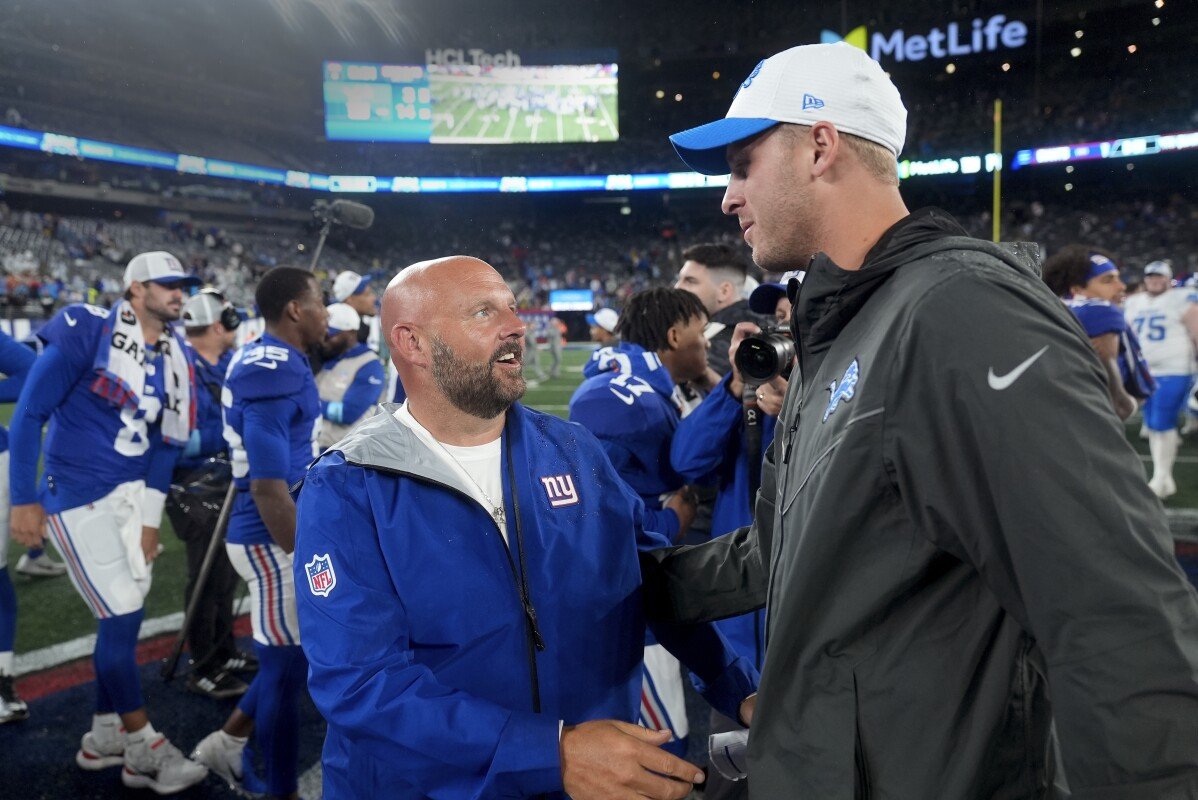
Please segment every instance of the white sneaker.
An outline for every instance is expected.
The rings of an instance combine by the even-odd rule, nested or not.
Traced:
[[[35,558],[30,558],[28,553],[22,554],[17,563],[16,572],[33,577],[56,577],[66,574],[67,568],[62,562],[54,560],[48,552],[44,551]]]
[[[237,740],[218,729],[207,736],[197,744],[191,755],[192,760],[204,766],[223,780],[233,791],[243,793],[242,782],[243,778],[242,759],[246,742]]]
[[[1175,482],[1171,475],[1163,475],[1159,476],[1155,476],[1151,479],[1148,484],[1151,491],[1159,498],[1163,500],[1168,498],[1175,494],[1177,490]]]
[[[0,675],[0,724],[26,720],[30,716],[27,705],[15,691],[13,675]]]
[[[114,728],[114,735],[109,737],[102,736],[95,731],[89,731],[83,735],[80,748],[76,755],[76,762],[78,766],[86,770],[94,771],[123,764],[126,744],[124,731]]]
[[[128,742],[125,753],[124,766],[121,775],[122,784],[131,788],[147,788],[161,795],[177,793],[203,780],[209,774],[206,767],[188,759],[163,735],[159,734],[150,742]]]

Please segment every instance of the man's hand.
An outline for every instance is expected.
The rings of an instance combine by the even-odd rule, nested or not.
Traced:
[[[750,727],[755,709],[755,705],[757,696],[756,692],[750,695],[740,704],[739,711],[739,722],[746,727]]]
[[[689,486],[684,486],[672,495],[663,505],[663,507],[674,511],[679,520],[679,529],[675,538],[676,542],[684,537],[695,518],[698,501],[694,493]]]
[[[42,545],[46,536],[46,514],[40,503],[34,503],[16,505],[11,508],[10,523],[10,533],[13,539],[28,548],[36,548]]]
[[[564,790],[573,800],[646,797],[667,800],[682,799],[690,793],[694,784],[703,782],[705,775],[695,766],[659,748],[670,739],[670,731],[652,731],[635,725],[613,720],[600,720],[565,727],[559,742]]]
[[[159,529],[155,527],[142,526],[141,545],[146,564],[148,565],[152,563],[160,552],[159,533]]]
[[[769,382],[761,385],[756,389],[758,407],[762,413],[774,417],[779,416],[788,385],[787,379],[777,376]]]
[[[754,334],[760,333],[760,327],[752,322],[740,322],[735,327],[731,341],[728,355],[731,366],[731,378],[728,385],[729,391],[738,399],[742,398],[744,387],[743,381],[736,366],[735,356],[741,342],[747,337]]]

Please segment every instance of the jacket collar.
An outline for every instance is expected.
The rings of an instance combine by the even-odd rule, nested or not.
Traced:
[[[963,227],[948,213],[935,207],[927,207],[913,212],[890,227],[870,250],[859,270],[843,270],[822,252],[813,255],[803,283],[792,281],[788,291],[794,307],[792,314],[792,332],[807,352],[817,353],[827,348],[874,294],[899,268],[937,252],[948,250],[977,250],[989,253],[1016,269],[1038,275],[1038,257],[1033,253],[1034,245],[998,245],[970,237]]]

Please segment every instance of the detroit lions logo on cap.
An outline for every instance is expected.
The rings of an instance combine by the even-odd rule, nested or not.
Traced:
[[[765,62],[764,58],[757,64],[741,86],[742,89],[748,88],[761,71]]]
[[[829,386],[830,396],[828,404],[822,418],[822,423],[826,421],[836,410],[841,401],[849,402],[855,396],[855,389],[860,377],[859,361],[855,358],[849,366],[839,381],[832,381]]]
[[[313,595],[328,597],[336,584],[336,578],[329,554],[319,555],[314,554],[313,559],[305,564],[305,571],[311,591]]]

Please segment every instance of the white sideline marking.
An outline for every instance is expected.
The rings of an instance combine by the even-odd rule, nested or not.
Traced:
[[[16,655],[14,659],[14,673],[18,676],[54,667],[92,654],[95,648],[96,634],[91,634],[26,653]],[[181,628],[183,617],[182,611],[142,621],[139,633],[139,641],[165,633],[176,632]],[[239,598],[235,606],[234,615],[239,616],[249,612],[249,595]]]

